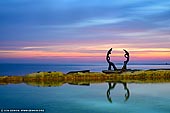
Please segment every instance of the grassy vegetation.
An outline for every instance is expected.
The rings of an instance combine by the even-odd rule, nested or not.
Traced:
[[[170,84],[170,70],[150,70],[146,71],[131,71],[120,73],[116,72],[111,74],[107,74],[98,72],[82,73],[81,72],[68,74],[65,74],[61,72],[45,72],[35,73],[29,74],[25,76],[0,76],[0,84],[3,85],[11,83],[14,84],[21,83],[25,83],[29,85],[38,86],[60,86],[66,83],[75,84],[81,85],[82,84],[100,83],[112,81],[116,82],[123,81],[121,82],[133,83],[131,82],[138,83],[160,83],[169,82]]]

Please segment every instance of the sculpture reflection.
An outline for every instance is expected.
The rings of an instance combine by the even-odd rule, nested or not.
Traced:
[[[107,97],[107,100],[111,103],[112,103],[112,99],[110,95],[111,94],[111,90],[113,90],[117,84],[122,84],[124,88],[125,91],[126,89],[126,92],[124,96],[124,100],[125,102],[129,99],[130,95],[130,91],[127,86],[127,83],[123,82],[119,82],[121,81],[117,82],[108,82],[108,86],[109,86],[106,93]],[[90,83],[80,83],[82,84],[78,83],[80,84],[76,83],[68,83],[71,85],[75,85],[86,86],[90,86]]]
[[[119,83],[123,85],[124,86],[124,90],[126,90],[125,96],[125,100],[123,101],[127,101],[129,99],[130,93],[130,92],[127,86],[127,83],[121,82],[108,82],[109,87],[107,91],[107,98],[110,103],[112,103],[112,99],[110,95],[110,91],[114,89],[117,83]]]

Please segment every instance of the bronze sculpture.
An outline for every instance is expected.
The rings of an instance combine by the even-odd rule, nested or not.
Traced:
[[[124,56],[126,59],[126,61],[124,61],[124,64],[122,68],[122,71],[126,71],[127,69],[127,64],[129,61],[129,56],[130,58],[129,53],[130,52],[127,52],[124,48],[123,50],[125,51],[125,55]]]
[[[107,52],[106,59],[107,63],[108,61],[109,67],[108,65],[108,70],[111,70],[111,67],[113,67],[114,71],[118,70],[114,63],[110,61],[110,56],[109,55],[111,54],[112,50],[112,48],[108,50],[110,51]],[[127,59],[125,60],[122,68],[121,71],[122,72],[127,70],[127,64],[129,61],[130,55],[129,57],[129,52],[124,49],[123,49],[125,53],[124,57]]]
[[[110,53],[111,55],[112,47],[107,53],[106,59],[109,64],[108,70],[111,70],[111,66],[113,66],[114,70],[118,70],[117,69],[114,63],[110,61],[110,55],[109,57]]]

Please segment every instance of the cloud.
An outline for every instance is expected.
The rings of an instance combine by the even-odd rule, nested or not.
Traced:
[[[84,0],[86,1],[78,0],[52,0],[48,1],[44,0],[5,0],[0,2],[0,32],[1,36],[0,41],[0,47],[1,53],[5,52],[6,58],[11,52],[15,55],[14,53],[20,51],[19,54],[20,57],[22,52],[28,54],[32,52],[38,52],[40,56],[42,55],[48,56],[48,51],[50,52],[49,55],[54,56],[58,55],[63,56],[69,53],[75,55],[79,55],[79,54],[87,56],[92,54],[101,56],[103,53],[105,56],[105,52],[108,48],[112,47],[118,52],[122,51],[122,48],[126,48],[131,51],[145,51],[156,52],[160,53],[165,52],[165,54],[162,54],[162,58],[169,52],[170,38],[170,6],[169,8],[170,2],[168,1],[142,0],[135,0],[131,1],[127,0],[92,0]]]

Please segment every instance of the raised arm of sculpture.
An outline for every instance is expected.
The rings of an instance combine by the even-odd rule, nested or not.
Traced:
[[[110,56],[109,55],[111,54],[112,48],[107,52],[106,59],[106,60],[109,64],[110,62]]]
[[[130,55],[129,57],[129,52],[124,49],[123,49],[125,53],[124,57],[127,59],[124,61],[124,64],[122,68],[122,71],[126,71],[127,69],[127,64],[129,61]]]
[[[126,62],[130,61],[129,60],[129,52],[124,49],[123,49],[125,53],[124,57],[127,58]]]
[[[109,55],[111,54],[112,50],[112,48],[108,50],[110,51],[107,52],[106,58],[106,62],[107,61],[109,65],[108,70],[111,70],[111,66],[115,69],[113,70],[117,70],[117,69],[114,63],[110,61],[110,56]]]

